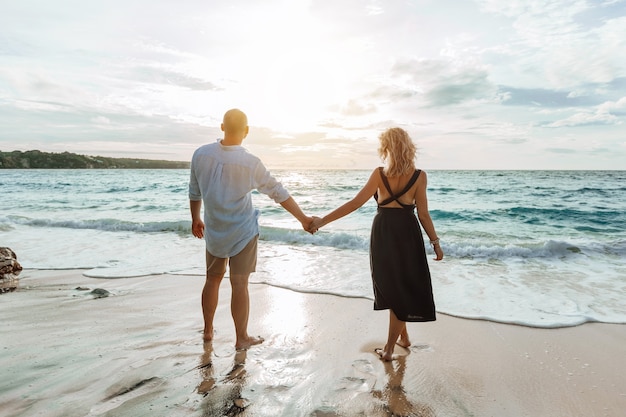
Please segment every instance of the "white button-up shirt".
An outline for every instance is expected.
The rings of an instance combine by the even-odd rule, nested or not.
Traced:
[[[204,207],[205,239],[208,252],[217,257],[226,258],[238,254],[259,231],[258,221],[259,211],[252,206],[251,191],[255,189],[267,195],[277,203],[282,203],[290,197],[289,193],[269,172],[258,157],[250,153],[242,146],[223,146],[220,138],[216,143],[208,144],[197,149],[192,157],[189,187],[189,199],[193,201],[203,201]]]

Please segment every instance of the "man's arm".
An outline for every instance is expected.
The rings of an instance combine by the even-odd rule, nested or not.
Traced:
[[[202,201],[200,200],[194,201],[196,200],[190,200],[190,209],[192,220],[192,233],[195,237],[200,238],[204,238],[204,230],[205,226],[202,220],[201,213]]]
[[[304,214],[299,206],[291,196],[288,199],[280,203],[282,207],[283,207],[297,219],[301,223],[304,230],[309,231],[309,226],[313,219],[310,217]]]

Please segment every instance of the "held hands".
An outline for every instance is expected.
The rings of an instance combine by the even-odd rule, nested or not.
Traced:
[[[302,224],[304,230],[312,234],[316,233],[318,230],[322,225],[322,219],[316,216],[310,217],[307,216],[306,220],[300,224]]]
[[[305,220],[301,222],[304,230],[314,235],[323,225],[324,227],[324,222],[322,218],[315,216],[309,217],[308,215]],[[438,237],[435,241],[431,241],[431,244],[436,256],[433,260],[440,261],[444,258],[444,254],[443,250],[440,245],[439,239]]]
[[[308,231],[313,234],[317,232],[323,225],[323,220],[317,216],[313,216],[312,221],[309,225]]]
[[[304,230],[311,234],[314,234],[316,230],[312,231],[310,226],[313,223],[314,217],[306,216],[304,219],[300,220],[303,230]]]

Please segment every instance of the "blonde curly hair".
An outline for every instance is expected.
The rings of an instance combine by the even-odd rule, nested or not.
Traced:
[[[393,177],[409,173],[415,169],[416,148],[414,144],[406,131],[397,127],[385,130],[379,137],[380,145],[378,151],[381,158],[386,164],[385,172],[387,176]]]

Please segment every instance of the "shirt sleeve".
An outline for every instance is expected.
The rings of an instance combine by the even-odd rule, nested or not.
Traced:
[[[254,182],[255,180],[254,188],[258,190],[258,191],[267,195],[274,201],[279,204],[287,200],[290,196],[289,192],[273,177],[260,160],[259,159],[254,170]]]
[[[192,158],[190,173],[189,188],[188,192],[189,196],[189,200],[194,201],[198,201],[202,200],[201,192],[197,178],[195,174],[194,165],[194,158]]]

